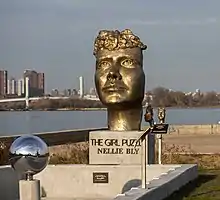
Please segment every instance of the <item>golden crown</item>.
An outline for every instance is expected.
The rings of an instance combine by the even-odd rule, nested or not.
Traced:
[[[133,33],[130,29],[126,29],[120,32],[117,30],[113,31],[107,30],[101,30],[95,40],[94,44],[94,48],[93,55],[95,55],[96,56],[98,51],[105,49],[109,50],[110,51],[121,49],[138,47],[142,49],[143,50],[147,49],[147,45],[145,45],[141,42],[139,37],[133,34]]]

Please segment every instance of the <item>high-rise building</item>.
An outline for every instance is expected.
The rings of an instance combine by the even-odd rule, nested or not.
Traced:
[[[28,77],[29,79],[29,83],[31,88],[37,88],[38,86],[38,73],[34,70],[25,70],[24,73],[24,78]]]
[[[8,88],[7,94],[12,94],[13,95],[17,94],[17,82],[15,78],[10,78],[9,80],[8,78],[7,85],[7,90]]]
[[[18,96],[23,96],[25,92],[24,93],[25,88],[24,79],[19,79],[18,81],[17,88],[17,92]]]
[[[38,73],[38,88],[40,91],[43,96],[45,93],[45,78],[44,73]]]
[[[44,86],[45,80],[44,73],[38,73],[34,70],[25,70],[24,73],[24,79],[29,78],[29,95],[30,97],[37,96],[43,96],[45,91]]]
[[[12,87],[11,90],[11,94],[15,95],[16,93],[17,95],[17,81],[14,79],[12,79],[11,82]]]
[[[84,80],[82,76],[80,76],[79,79],[79,83],[80,85],[79,90],[79,94],[80,98],[83,98],[84,94]]]
[[[4,96],[7,95],[7,89],[8,91],[7,87],[8,89],[7,85],[8,87],[7,82],[8,72],[5,70],[0,70],[0,96]]]
[[[11,80],[9,78],[7,81],[7,94],[11,94],[11,89],[12,85],[11,84]]]

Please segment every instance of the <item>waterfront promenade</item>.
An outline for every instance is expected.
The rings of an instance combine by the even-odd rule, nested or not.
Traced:
[[[175,145],[184,149],[189,153],[220,153],[220,147],[219,143],[220,139],[220,125],[216,124],[215,125],[209,124],[211,125],[170,125],[168,134],[164,136],[163,144],[170,146]],[[96,129],[82,129],[68,130],[49,132],[37,133],[33,133],[39,136],[50,146],[63,145],[71,143],[84,142],[88,141],[89,131],[104,129],[104,127],[100,127]],[[0,142],[7,143],[11,143],[16,136],[4,136],[0,138]],[[147,129],[144,126],[143,129]]]
[[[174,134],[172,135],[168,135],[164,137],[164,141],[163,141],[166,145],[173,146],[171,145],[175,144],[175,146],[181,149],[184,149],[185,152],[190,153],[209,154],[220,154],[220,147],[219,143],[220,139],[220,134],[211,134],[213,135],[207,134],[186,134],[180,135]]]
[[[170,134],[165,135],[163,143],[170,146],[174,144],[179,147],[182,148],[189,153],[213,154],[220,154],[220,147],[219,143],[220,139],[220,125],[218,124],[211,124],[207,125],[187,125],[171,126]]]

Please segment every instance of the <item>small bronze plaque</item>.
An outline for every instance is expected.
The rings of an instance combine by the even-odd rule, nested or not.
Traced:
[[[108,172],[93,172],[93,183],[108,183],[109,180],[107,179],[109,179],[108,174]]]
[[[161,134],[166,134],[167,133],[169,124],[155,124],[153,128],[152,133]]]

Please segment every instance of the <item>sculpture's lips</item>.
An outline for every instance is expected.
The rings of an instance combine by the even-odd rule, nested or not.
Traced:
[[[113,92],[124,91],[128,89],[126,87],[113,85],[114,86],[109,85],[111,86],[105,86],[103,89],[104,92]]]

